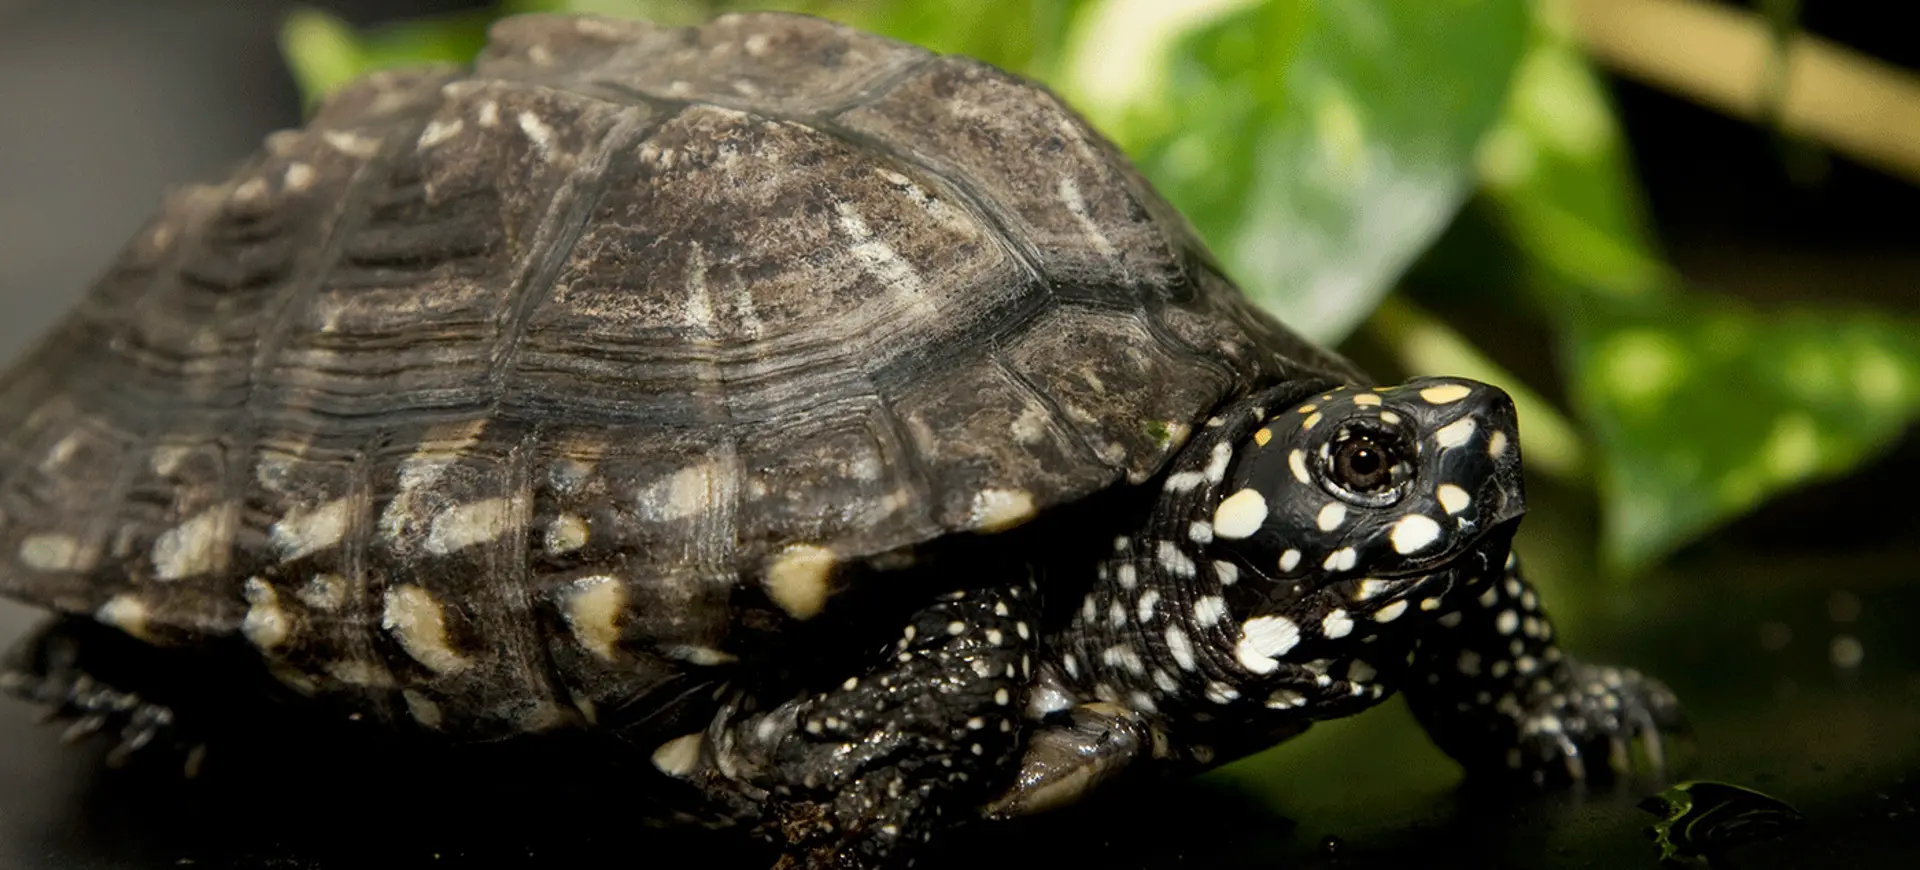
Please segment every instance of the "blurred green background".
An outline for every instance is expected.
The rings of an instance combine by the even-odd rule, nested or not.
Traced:
[[[574,10],[688,23],[737,7],[806,10],[942,50],[977,56],[1049,84],[1121,146],[1191,221],[1245,289],[1287,323],[1352,355],[1383,379],[1442,372],[1496,381],[1520,398],[1532,510],[1518,542],[1570,646],[1592,657],[1642,666],[1672,681],[1703,736],[1693,774],[1762,786],[1813,815],[1819,844],[1789,847],[1751,866],[1872,866],[1882,853],[1920,860],[1920,649],[1910,629],[1920,612],[1920,128],[1920,46],[1889,5],[1867,0],[803,0],[745,3],[672,0],[444,0],[223,3],[194,0],[0,0],[0,229],[0,343],[12,347],[81,288],[157,197],[159,181],[211,175],[332,87],[377,66],[471,58],[492,19],[511,12]],[[1160,852],[1167,817],[1198,831],[1229,824],[1239,836],[1197,851],[1228,863],[1313,862],[1319,837],[1331,833],[1427,863],[1602,867],[1650,855],[1633,804],[1586,795],[1491,812],[1456,790],[1460,775],[1394,702],[1386,712],[1331,724],[1219,773],[1185,798],[1142,809],[1138,834],[1097,818],[1051,847],[1112,866],[1163,866],[1199,847]],[[206,845],[152,852],[201,822],[144,822],[145,797],[106,789],[68,817],[65,801],[0,794],[0,857],[23,867],[168,865]],[[60,784],[42,746],[0,735],[0,782]],[[248,866],[321,866],[274,838]],[[12,831],[68,831],[47,846],[8,852]],[[25,620],[0,606],[0,643]],[[132,859],[101,844],[131,842]]]

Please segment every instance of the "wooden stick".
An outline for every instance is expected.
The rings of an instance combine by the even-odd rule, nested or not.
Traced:
[[[1855,160],[1920,182],[1920,77],[1826,40],[1796,33],[1786,47],[1784,77],[1777,103],[1769,107],[1769,77],[1776,50],[1766,22],[1756,14],[1695,0],[1571,0],[1574,33],[1599,62],[1625,75],[1743,119],[1763,121],[1771,115],[1785,132],[1811,139]]]

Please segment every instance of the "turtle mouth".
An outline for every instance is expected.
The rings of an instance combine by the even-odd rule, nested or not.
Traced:
[[[1394,599],[1431,596],[1430,585],[1448,578],[1487,574],[1500,571],[1504,565],[1521,518],[1514,516],[1482,529],[1470,538],[1462,541],[1451,552],[1391,570],[1366,572],[1356,577],[1328,577],[1320,586],[1331,587],[1343,584],[1385,584],[1367,597],[1387,601]]]

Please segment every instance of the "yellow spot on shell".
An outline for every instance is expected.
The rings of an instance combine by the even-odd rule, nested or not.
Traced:
[[[274,588],[259,577],[249,577],[244,586],[244,595],[250,606],[242,623],[242,633],[254,645],[262,649],[271,649],[284,643],[291,631],[290,623]]]
[[[972,528],[987,532],[997,532],[1012,528],[1032,518],[1036,512],[1031,494],[1023,490],[1013,489],[985,489],[975,495],[968,522]]]
[[[27,567],[42,571],[65,571],[76,567],[79,545],[76,539],[68,535],[44,533],[27,536],[19,546],[19,558]]]
[[[697,767],[704,738],[703,732],[694,732],[668,741],[660,745],[652,754],[651,759],[656,768],[671,776],[682,777],[691,774]]]
[[[573,584],[574,588],[566,602],[566,617],[572,631],[581,644],[600,658],[610,661],[616,660],[620,633],[619,618],[627,604],[626,588],[617,578],[607,575],[595,575],[577,579]]]
[[[452,649],[448,641],[444,611],[429,591],[417,585],[401,585],[387,590],[381,626],[393,634],[405,651],[417,661],[440,674],[454,674],[466,670],[473,662]]]
[[[96,610],[94,618],[101,623],[115,627],[132,636],[143,639],[152,640],[147,624],[149,611],[144,602],[127,593],[122,593],[112,597]]]
[[[769,564],[765,573],[765,584],[769,597],[793,618],[804,620],[815,616],[823,609],[830,592],[829,582],[836,559],[831,551],[823,547],[807,544],[793,544],[783,549]]]

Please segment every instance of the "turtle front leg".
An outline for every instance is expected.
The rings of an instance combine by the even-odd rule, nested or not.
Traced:
[[[757,806],[761,831],[786,849],[780,867],[868,867],[896,861],[949,823],[977,817],[977,809],[1020,752],[1019,719],[1038,646],[1038,595],[1031,581],[1014,585],[948,593],[912,616],[899,637],[869,669],[828,690],[795,699],[765,712],[723,716],[705,736],[697,768],[687,774],[709,794],[742,809]]]
[[[183,761],[187,775],[196,773],[203,746],[188,739],[177,723],[174,707],[139,692],[136,673],[147,668],[151,659],[165,656],[164,652],[141,643],[108,626],[73,617],[51,619],[19,643],[0,665],[0,690],[45,708],[47,718],[68,723],[61,739],[73,743],[99,733],[118,737],[108,757],[109,764],[118,766],[137,754],[151,754],[154,747],[168,747]]]
[[[1538,783],[1601,778],[1630,771],[1632,741],[1641,738],[1654,773],[1665,771],[1665,737],[1685,729],[1674,694],[1661,682],[1631,669],[1589,664],[1565,654],[1555,642],[1555,632],[1531,585],[1522,577],[1517,557],[1508,554],[1503,568],[1494,568],[1444,596],[1416,650],[1406,690],[1411,707],[1437,745],[1474,772],[1509,771]]]

